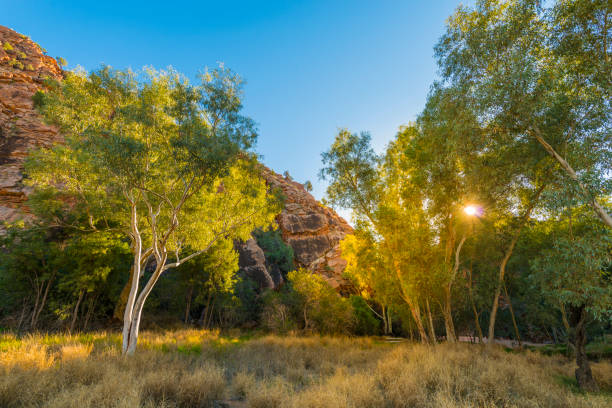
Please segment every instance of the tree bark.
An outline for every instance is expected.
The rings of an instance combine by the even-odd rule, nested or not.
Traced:
[[[386,330],[386,334],[392,334],[393,332],[392,322],[391,311],[390,307],[387,307],[386,310],[386,322],[387,326]]]
[[[453,320],[452,316],[451,301],[451,284],[444,287],[445,296],[445,300],[443,309],[443,313],[445,326],[446,338],[448,342],[452,343],[456,342],[456,338]]]
[[[431,313],[429,301],[430,300],[426,299],[426,306],[428,318],[430,335],[433,344],[436,344],[437,342],[435,331],[433,324],[432,314]]]
[[[596,392],[600,390],[592,375],[592,372],[587,357],[585,347],[587,342],[586,331],[587,312],[585,304],[573,309],[572,319],[575,323],[575,340],[576,360],[577,368],[575,372],[576,379],[579,386],[582,390],[590,392]]]
[[[418,303],[413,302],[409,302],[409,307],[414,320],[422,343],[428,343],[429,341],[428,337],[425,330],[422,320],[420,308]]]

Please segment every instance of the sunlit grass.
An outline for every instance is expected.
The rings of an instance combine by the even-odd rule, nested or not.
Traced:
[[[31,335],[20,338],[8,333],[0,335],[0,407],[184,407],[213,406],[213,400],[232,400],[249,407],[471,407],[607,407],[611,405],[612,363],[605,361],[593,363],[593,371],[603,391],[597,395],[579,393],[573,383],[573,362],[561,356],[546,356],[536,352],[508,353],[500,349],[489,352],[476,345],[450,345],[426,346],[408,343],[389,344],[373,338],[313,337],[226,334],[201,330],[143,332],[136,356],[126,358],[120,355],[120,334],[108,332],[68,335]]]

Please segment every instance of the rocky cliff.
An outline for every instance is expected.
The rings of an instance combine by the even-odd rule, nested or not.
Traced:
[[[62,138],[55,129],[44,124],[33,107],[32,97],[36,91],[42,88],[44,79],[49,77],[60,80],[63,76],[62,71],[53,58],[44,55],[40,47],[28,38],[0,25],[0,125],[0,221],[13,221],[28,212],[24,206],[28,191],[23,184],[23,164],[29,149],[61,142]],[[280,187],[286,196],[286,207],[277,218],[283,241],[293,248],[295,266],[306,268],[322,276],[333,286],[339,289],[346,283],[341,275],[346,263],[340,256],[339,241],[353,229],[332,210],[323,206],[298,183],[283,177],[266,168],[263,175],[272,188]],[[260,283],[261,287],[274,288],[282,284],[283,279],[279,272],[266,267],[264,253],[253,239],[239,246],[241,268]]]
[[[0,25],[0,195],[0,221],[12,221],[21,216],[27,191],[22,182],[23,165],[28,149],[39,146],[48,146],[61,140],[56,130],[42,123],[33,107],[32,97],[36,91],[40,89],[45,78],[62,79],[62,71],[53,58],[44,55],[40,47],[28,38]]]

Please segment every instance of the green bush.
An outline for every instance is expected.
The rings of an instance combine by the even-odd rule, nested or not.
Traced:
[[[340,296],[322,277],[304,269],[289,272],[288,279],[296,293],[298,294],[300,302],[301,318],[303,319],[304,329],[308,331],[314,331],[323,334],[330,334],[349,333],[353,330],[355,323],[355,318],[351,304],[349,300]]]
[[[11,44],[7,41],[8,42],[4,42],[3,47],[4,50],[8,52],[13,50],[13,48]]]
[[[297,329],[297,318],[296,320],[297,309],[296,304],[298,300],[295,292],[286,286],[280,291],[269,291],[263,295],[263,308],[260,317],[261,326],[266,329],[273,332],[283,334],[287,333],[293,330]]]
[[[24,68],[24,64],[19,61],[15,59],[11,59],[8,64],[15,68],[23,70]]]
[[[356,295],[354,295],[349,298],[351,303],[355,317],[354,333],[358,335],[376,335],[380,334],[380,328],[381,322],[374,314],[367,304],[363,297]]]
[[[293,260],[294,256],[293,249],[283,241],[279,230],[263,231],[259,230],[253,234],[256,240],[258,245],[264,252],[267,264],[277,266],[284,275],[294,268]]]

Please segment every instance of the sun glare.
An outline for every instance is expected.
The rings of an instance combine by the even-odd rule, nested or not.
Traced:
[[[470,205],[464,208],[465,213],[470,216],[473,216],[477,214],[478,212],[478,211],[477,207]]]

